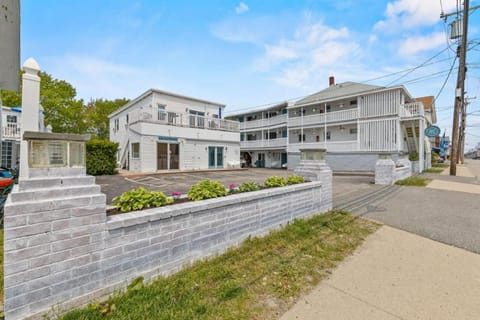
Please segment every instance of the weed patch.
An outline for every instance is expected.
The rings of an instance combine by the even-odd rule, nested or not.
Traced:
[[[396,185],[405,186],[411,186],[424,187],[431,181],[428,179],[417,177],[408,177],[408,178],[396,181],[395,183]]]

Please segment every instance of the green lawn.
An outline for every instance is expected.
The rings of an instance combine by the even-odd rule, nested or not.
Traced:
[[[277,231],[273,232],[262,238],[250,238],[236,248],[228,250],[225,254],[196,263],[169,277],[163,277],[145,286],[141,279],[131,284],[126,292],[114,295],[105,303],[93,304],[85,308],[74,310],[62,316],[63,320],[82,319],[256,319],[268,319],[277,318],[292,305],[297,298],[331,273],[338,263],[353,252],[369,234],[380,226],[372,222],[354,217],[344,212],[331,212],[323,215],[318,215],[306,220],[298,220]]]
[[[396,185],[407,186],[412,186],[423,187],[427,185],[427,184],[432,180],[423,178],[417,177],[408,177],[408,178],[396,181],[395,183]]]
[[[434,163],[433,162],[432,167],[437,168],[448,168],[449,166],[449,164],[443,163]]]
[[[434,167],[424,170],[424,173],[440,173],[444,171],[444,168],[437,167]]]

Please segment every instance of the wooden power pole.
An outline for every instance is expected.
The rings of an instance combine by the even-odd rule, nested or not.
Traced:
[[[465,93],[466,56],[467,48],[467,34],[468,26],[469,4],[469,0],[464,0],[463,21],[463,25],[462,36],[459,53],[459,64],[456,91],[455,93],[454,110],[452,132],[452,146],[450,154],[450,175],[455,176],[456,174],[456,167],[459,154],[459,116],[460,112],[463,108]]]

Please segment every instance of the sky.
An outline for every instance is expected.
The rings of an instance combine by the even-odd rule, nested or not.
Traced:
[[[226,114],[306,96],[326,88],[329,76],[334,76],[336,83],[351,81],[383,86],[404,85],[413,96],[438,95],[436,102],[438,126],[451,136],[454,97],[458,67],[456,56],[458,41],[449,39],[449,24],[456,18],[440,19],[440,12],[457,12],[457,0],[346,0],[342,1],[306,0],[245,0],[241,1],[219,0],[204,1],[168,0],[137,1],[129,0],[64,0],[21,0],[21,60],[33,57],[44,71],[59,79],[66,80],[76,88],[78,97],[87,100],[98,98],[135,98],[150,87],[227,104]],[[468,69],[466,83],[467,96],[471,98],[468,108],[466,151],[480,143],[480,9],[471,12],[468,34],[469,48],[467,55]],[[471,7],[480,5],[480,0],[470,0]]]

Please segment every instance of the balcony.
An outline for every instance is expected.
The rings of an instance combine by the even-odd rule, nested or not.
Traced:
[[[356,120],[358,117],[358,108],[344,110],[340,111],[330,112],[318,114],[304,116],[290,117],[289,120],[289,127],[301,126],[312,125],[321,125],[325,123],[329,124],[329,123],[349,121]]]
[[[286,148],[287,144],[287,138],[279,138],[277,139],[258,140],[242,141],[240,143],[240,148],[243,149],[255,149],[276,148]]]
[[[21,131],[20,124],[12,122],[6,122],[6,125],[3,127],[2,132],[2,138],[5,139],[13,139],[20,140],[21,135],[20,132]]]
[[[284,124],[285,126],[287,122],[287,114],[281,114],[283,115],[279,115],[269,118],[254,120],[250,121],[240,122],[240,128],[241,130],[245,130],[259,128],[264,128],[276,126]]]
[[[159,111],[154,113],[146,112],[134,112],[129,115],[130,119],[130,123],[141,122],[147,122],[165,125],[170,125],[180,127],[200,128],[201,129],[216,130],[234,132],[239,132],[239,122],[235,121],[189,114],[185,113],[184,114],[172,112]]]
[[[288,147],[288,152],[300,152],[300,149],[307,148],[323,148],[327,150],[327,152],[341,152],[354,151],[358,151],[358,145],[356,140],[352,141],[335,141],[304,143],[290,143]]]
[[[409,103],[401,105],[400,104],[399,113],[400,117],[403,119],[415,118],[420,117],[425,115],[423,103],[419,102],[415,102],[413,103]]]

